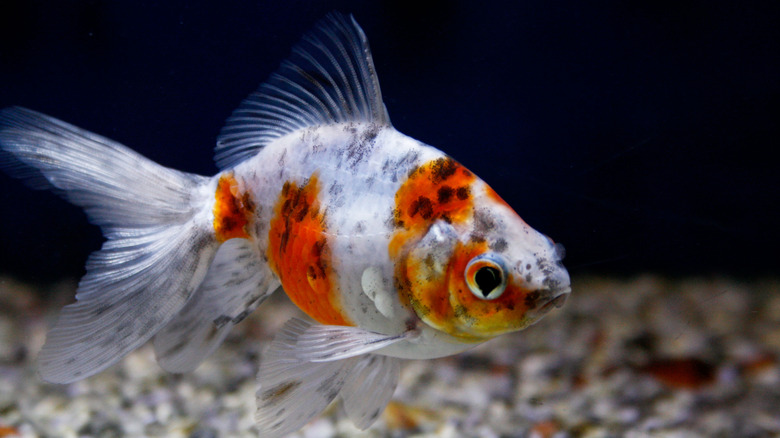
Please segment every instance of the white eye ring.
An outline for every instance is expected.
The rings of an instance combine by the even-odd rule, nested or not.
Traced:
[[[466,278],[467,284],[471,292],[477,297],[484,300],[492,300],[497,298],[502,295],[506,288],[507,282],[506,271],[503,264],[497,257],[490,254],[484,254],[473,258],[467,265],[464,273]]]

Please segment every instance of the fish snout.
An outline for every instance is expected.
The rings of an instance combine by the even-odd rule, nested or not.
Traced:
[[[535,296],[531,303],[530,317],[536,321],[554,308],[560,308],[563,306],[571,292],[571,284],[569,274],[559,261],[554,263],[552,267],[548,266],[545,270],[545,276],[542,282],[542,287],[538,289],[531,296]]]

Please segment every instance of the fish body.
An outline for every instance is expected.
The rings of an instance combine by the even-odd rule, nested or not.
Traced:
[[[384,106],[366,37],[354,19],[332,13],[304,38],[278,72],[234,112],[220,135],[215,152],[220,173],[208,178],[163,168],[117,143],[30,110],[11,108],[0,113],[0,158],[5,169],[37,186],[52,189],[86,210],[91,220],[101,226],[108,241],[90,257],[74,303],[64,308],[39,357],[42,378],[64,384],[100,372],[151,338],[161,367],[173,372],[189,372],[218,347],[230,329],[280,287],[313,322],[295,318],[286,324],[262,356],[259,374],[257,426],[268,437],[295,431],[340,396],[349,416],[362,429],[372,424],[388,402],[397,383],[401,358],[432,358],[458,353],[496,336],[527,327],[566,299],[570,291],[569,276],[561,264],[562,248],[526,224],[485,182],[445,153],[394,130]]]

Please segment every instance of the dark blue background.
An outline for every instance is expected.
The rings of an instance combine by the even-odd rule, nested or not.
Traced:
[[[573,273],[770,274],[778,272],[778,144],[778,15],[773,2],[671,1],[606,2],[548,1],[495,2],[405,1],[174,2],[108,1],[41,2],[22,0],[0,3],[0,107],[21,104],[121,142],[164,165],[200,174],[213,174],[212,148],[222,123],[238,103],[272,73],[305,31],[332,9],[354,13],[370,38],[386,103],[396,129],[450,153],[492,185],[531,225],[567,245],[567,265]],[[88,224],[82,212],[49,193],[32,191],[3,174],[0,178],[0,270],[22,278],[46,281],[81,273],[88,253],[100,247],[100,231]]]

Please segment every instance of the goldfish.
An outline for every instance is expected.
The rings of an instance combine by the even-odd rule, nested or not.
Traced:
[[[333,12],[304,37],[277,71],[234,111],[219,134],[215,150],[216,176],[206,177],[163,167],[116,142],[20,106],[0,111],[0,163],[11,175],[28,180],[34,188],[49,188],[85,210],[90,221],[99,226],[107,240],[89,257],[73,303],[63,308],[38,357],[40,377],[48,382],[66,384],[100,373],[151,339],[159,366],[175,374],[192,371],[218,348],[231,329],[280,288],[308,318],[293,318],[284,325],[261,356],[258,375],[256,426],[262,436],[279,437],[299,429],[339,397],[349,418],[362,430],[373,424],[393,396],[403,359],[431,359],[459,353],[497,336],[524,329],[564,302],[571,291],[569,276],[562,263],[563,247],[529,226],[489,185],[450,156],[394,129],[384,105],[368,40],[354,17]]]

